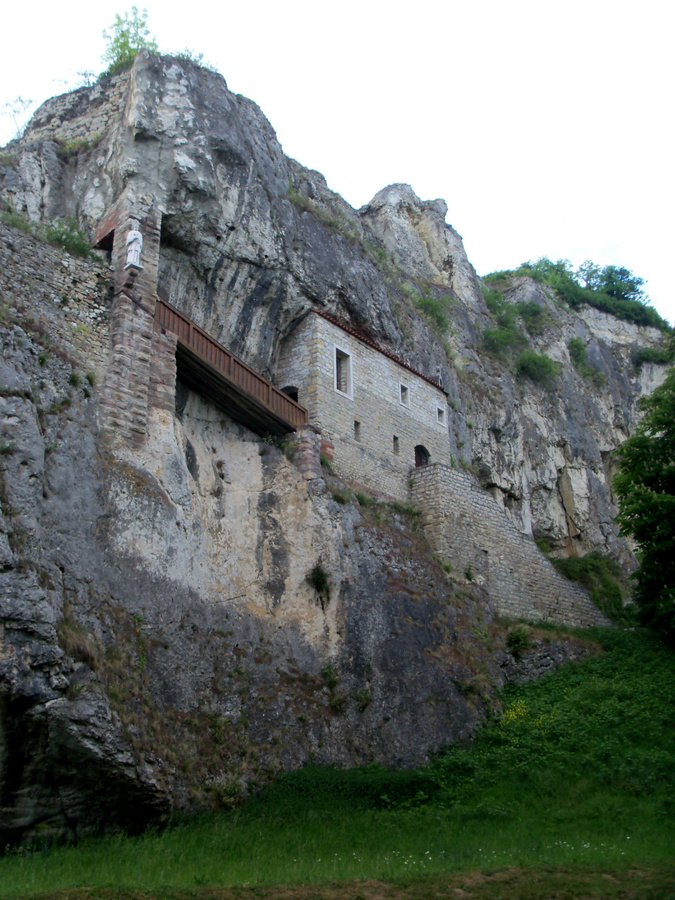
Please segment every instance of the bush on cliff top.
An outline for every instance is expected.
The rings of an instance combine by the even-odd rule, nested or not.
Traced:
[[[107,43],[107,47],[102,57],[107,66],[104,75],[115,75],[131,67],[138,52],[142,49],[147,49],[152,52],[157,52],[159,48],[150,33],[147,23],[147,9],[140,12],[136,6],[132,6],[130,11],[121,16],[117,13],[114,23],[109,30],[103,31],[103,36]]]
[[[673,329],[649,304],[649,300],[643,289],[644,280],[624,267],[610,266],[601,267],[587,260],[575,271],[568,260],[552,261],[545,256],[534,262],[524,262],[517,269],[493,272],[483,278],[487,284],[494,285],[520,275],[527,275],[539,282],[547,284],[572,308],[587,304],[625,320],[643,326],[651,326],[668,333]]]

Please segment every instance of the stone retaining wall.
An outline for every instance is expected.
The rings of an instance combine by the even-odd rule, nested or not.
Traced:
[[[422,512],[422,524],[434,552],[442,559],[451,563],[458,576],[472,578],[484,584],[500,614],[511,617],[538,620],[547,618],[571,626],[586,626],[609,623],[582,588],[562,577],[539,550],[531,537],[519,532],[489,493],[474,483],[468,475],[443,464],[437,463],[413,471],[412,501]]]
[[[62,144],[97,140],[109,131],[120,119],[120,113],[126,101],[131,72],[127,71],[111,78],[88,87],[83,87],[76,91],[51,98],[41,105],[29,122],[23,137],[23,142],[53,140]]]
[[[109,323],[111,299],[110,267],[103,259],[83,259],[42,241],[32,235],[0,222],[0,302],[21,315],[29,317],[49,335],[72,347],[78,359],[101,379],[108,363],[109,347]]]

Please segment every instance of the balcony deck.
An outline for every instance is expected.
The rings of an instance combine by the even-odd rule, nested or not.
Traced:
[[[307,422],[306,410],[240,360],[186,316],[159,297],[156,306],[155,321],[158,326],[176,335],[178,339],[176,355],[178,374],[186,382],[209,398],[232,418],[260,435],[289,433]]]

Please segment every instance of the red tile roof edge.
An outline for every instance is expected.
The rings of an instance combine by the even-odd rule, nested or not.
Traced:
[[[355,337],[370,347],[386,356],[401,366],[427,382],[444,393],[447,397],[447,391],[437,382],[411,366],[392,353],[376,344],[376,343],[352,327],[344,324],[330,314],[318,308],[313,308],[312,311],[323,318],[340,328],[347,333]]]

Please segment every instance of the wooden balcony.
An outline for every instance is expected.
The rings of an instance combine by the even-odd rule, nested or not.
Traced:
[[[308,421],[306,410],[240,360],[182,313],[160,298],[156,303],[155,321],[158,326],[176,335],[178,339],[176,356],[178,373],[183,380],[209,398],[232,418],[260,435],[289,433]]]

